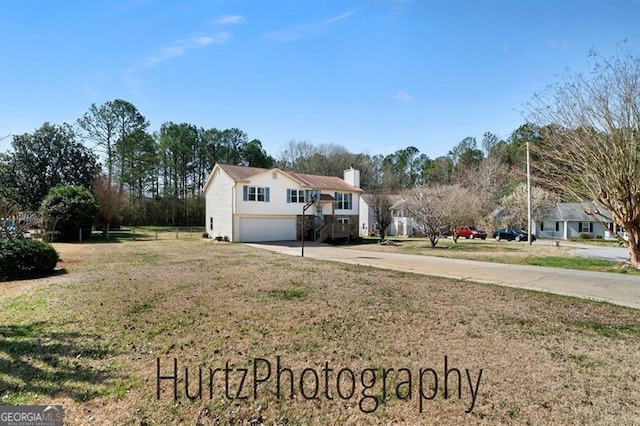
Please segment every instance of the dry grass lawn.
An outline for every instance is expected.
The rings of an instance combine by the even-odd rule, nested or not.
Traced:
[[[66,424],[278,424],[640,424],[640,315],[634,309],[520,290],[285,256],[244,246],[193,239],[58,246],[66,273],[44,279],[0,284],[0,396],[4,404],[44,403],[64,405]],[[158,399],[157,364],[162,376],[172,376],[174,358],[178,367],[177,400],[173,400],[173,379],[161,379]],[[281,368],[280,397],[278,401],[277,362]],[[294,375],[294,398],[290,398],[290,374]],[[254,395],[254,367],[259,382]]]
[[[354,249],[369,251],[378,251],[408,254],[413,254],[501,263],[546,266],[606,272],[638,274],[635,270],[627,269],[623,263],[607,260],[586,258],[578,256],[572,252],[576,247],[574,243],[561,242],[559,246],[553,246],[549,240],[539,240],[530,245],[525,242],[503,241],[498,242],[492,239],[482,240],[468,240],[461,238],[455,244],[451,238],[441,238],[436,247],[431,247],[429,240],[425,238],[396,238],[397,245],[379,245],[375,241],[367,240],[367,244],[353,246]],[[616,243],[593,240],[590,245],[597,247],[616,247]]]

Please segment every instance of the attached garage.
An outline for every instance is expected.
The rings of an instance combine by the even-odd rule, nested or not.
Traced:
[[[296,240],[296,218],[268,218],[242,217],[239,221],[239,242],[283,241]]]

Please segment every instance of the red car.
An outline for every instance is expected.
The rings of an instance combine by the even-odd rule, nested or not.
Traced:
[[[472,239],[479,238],[483,240],[487,238],[487,233],[483,230],[479,230],[474,226],[462,226],[457,229],[456,232],[459,236],[468,239]]]

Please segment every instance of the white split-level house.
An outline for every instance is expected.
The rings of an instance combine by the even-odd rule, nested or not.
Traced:
[[[298,240],[302,238],[303,208],[308,205],[308,209],[304,213],[304,239],[323,242],[330,239],[346,239],[357,235],[360,189],[360,171],[352,168],[344,171],[344,178],[314,175],[285,171],[277,168],[269,169],[222,164],[216,164],[203,187],[206,201],[206,213],[205,226],[209,237],[237,242],[253,242]]]

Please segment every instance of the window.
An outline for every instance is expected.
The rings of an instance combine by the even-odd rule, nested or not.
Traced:
[[[336,209],[343,210],[350,210],[352,207],[352,194],[350,193],[342,193],[336,192],[335,194],[335,198],[337,202],[336,205]]]
[[[580,222],[579,225],[579,232],[584,233],[592,233],[593,231],[593,223],[591,222]]]
[[[269,202],[269,187],[261,187],[249,186],[245,185],[243,188],[243,201],[250,201]]]
[[[210,217],[210,230],[213,230],[213,219],[214,218]]]
[[[291,189],[287,189],[287,203],[305,203],[307,198],[306,195],[306,191],[302,190]]]
[[[337,219],[337,223],[340,224],[349,224],[349,218],[347,217],[338,217]]]
[[[273,180],[277,180],[277,172],[272,172],[272,178]]]
[[[556,221],[555,224],[555,231],[558,232],[560,231],[560,222]]]
[[[544,222],[540,222],[540,230],[541,232],[544,231]]]

